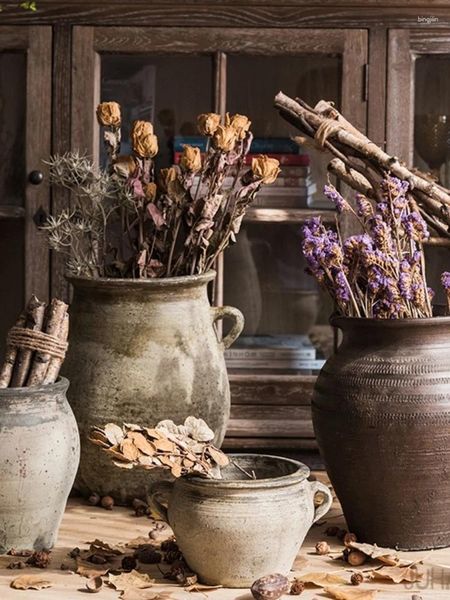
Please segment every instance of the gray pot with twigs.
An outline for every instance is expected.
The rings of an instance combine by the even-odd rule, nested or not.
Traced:
[[[250,166],[246,167],[252,137],[249,119],[243,115],[225,116],[209,113],[198,117],[199,132],[207,137],[207,151],[202,155],[199,148],[185,146],[179,164],[155,173],[154,158],[158,150],[158,142],[150,122],[136,121],[131,130],[132,155],[120,155],[120,107],[116,102],[99,104],[97,113],[110,163],[101,171],[89,160],[74,153],[53,157],[49,163],[52,183],[71,189],[73,196],[73,207],[50,217],[44,228],[54,249],[67,254],[68,273],[75,292],[72,307],[71,345],[65,371],[72,383],[69,398],[80,426],[82,437],[81,465],[76,484],[81,491],[113,495],[119,502],[144,494],[148,481],[132,472],[119,475],[109,464],[100,462],[83,441],[91,424],[112,421],[157,422],[168,417],[182,421],[189,415],[204,418],[214,428],[216,444],[222,443],[228,419],[230,403],[229,387],[223,351],[237,338],[243,327],[243,318],[239,310],[229,307],[210,307],[206,285],[213,280],[216,260],[228,245],[235,242],[246,210],[263,184],[274,182],[279,172],[277,160],[263,156],[254,157]],[[215,322],[229,316],[234,323],[225,339],[218,338]]]

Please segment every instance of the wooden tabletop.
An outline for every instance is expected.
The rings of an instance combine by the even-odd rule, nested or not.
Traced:
[[[5,567],[14,557],[0,557],[0,600],[73,600],[86,598],[86,579],[75,573],[61,570],[60,565],[67,557],[67,553],[75,547],[86,548],[86,542],[97,538],[110,543],[124,543],[138,536],[148,536],[150,521],[145,517],[136,517],[128,508],[116,508],[112,511],[90,506],[78,499],[70,499],[49,568],[44,570],[36,569],[10,570]],[[358,588],[346,585],[346,589],[361,591],[367,589],[378,590],[376,600],[411,600],[416,593],[423,600],[450,600],[450,548],[432,552],[399,553],[401,557],[416,561],[424,558],[424,580],[417,584],[392,584],[381,582],[363,583]],[[316,542],[326,539],[334,551],[341,551],[344,546],[335,538],[327,538],[324,532],[327,527],[334,525],[346,528],[339,506],[336,502],[333,508],[321,524],[312,528],[300,552],[291,575],[323,571],[339,573],[349,580],[350,574],[344,562],[325,556],[318,556],[314,550]],[[156,583],[153,591],[171,591],[173,600],[195,599],[228,600],[253,600],[248,590],[221,589],[200,593],[187,592],[179,586],[165,583]],[[21,591],[10,588],[11,580],[25,573],[33,573],[42,575],[53,583],[53,587],[36,591]],[[301,600],[321,600],[329,597],[319,588],[310,587],[301,594]],[[93,598],[97,600],[119,599],[119,592],[105,585]],[[156,567],[148,566],[149,572],[156,577],[162,577]],[[370,566],[366,563],[361,569],[367,570]],[[293,596],[284,596],[286,600]]]

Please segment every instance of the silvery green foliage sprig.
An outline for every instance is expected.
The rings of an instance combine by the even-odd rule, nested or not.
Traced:
[[[308,270],[329,293],[333,299],[338,313],[345,316],[386,319],[431,317],[433,292],[426,284],[423,244],[430,236],[428,228],[408,192],[409,183],[388,175],[381,181],[377,203],[360,194],[356,196],[356,211],[332,185],[325,186],[324,193],[334,203],[338,213],[349,212],[358,220],[362,233],[341,239],[338,217],[336,231],[324,227],[319,218],[313,218],[304,225],[302,247],[308,266]],[[450,286],[450,276],[444,275],[442,281]]]

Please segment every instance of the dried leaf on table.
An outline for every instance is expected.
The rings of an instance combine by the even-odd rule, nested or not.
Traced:
[[[379,547],[375,543],[374,545],[363,543],[353,542],[348,543],[348,547],[359,550],[367,556],[373,559],[379,559],[384,558],[383,562],[387,561],[391,561],[395,565],[399,560],[395,550],[388,548]]]
[[[190,592],[202,592],[215,590],[223,588],[223,586],[219,585],[209,585],[203,584],[196,582],[196,583],[189,585],[185,586],[183,590]]]
[[[98,539],[91,542],[87,542],[90,546],[90,551],[95,552],[102,553],[110,555],[110,554],[121,555],[125,553],[125,549],[123,545],[119,544],[113,545]]]
[[[99,565],[94,564],[86,560],[81,559],[77,557],[77,566],[76,573],[83,577],[91,578],[104,575],[111,569],[114,567],[109,562]]]
[[[120,591],[123,591],[129,588],[139,589],[143,589],[151,587],[155,581],[147,574],[139,573],[137,570],[133,570],[129,572],[123,573],[119,575],[114,575],[110,573],[108,576],[108,583],[116,589]]]
[[[424,575],[423,571],[419,570],[415,564],[403,567],[395,566],[391,567],[387,566],[373,571],[368,575],[372,578],[391,581],[395,583],[399,583],[403,581],[412,582],[422,581]]]
[[[376,596],[377,590],[350,589],[346,589],[343,587],[331,587],[324,590],[327,594],[336,600],[373,600]]]
[[[122,428],[117,425],[113,423],[109,423],[104,426],[103,432],[109,442],[113,445],[118,445],[124,439],[124,434]],[[96,431],[100,430],[96,427]]]
[[[12,580],[10,586],[15,589],[22,590],[29,590],[27,589],[39,590],[53,586],[52,582],[44,578],[40,575],[25,574]]]
[[[144,589],[128,588],[122,592],[120,596],[120,600],[169,600],[173,595],[169,592],[156,592],[149,589]]]
[[[321,572],[312,572],[300,575],[296,578],[306,584],[310,584],[314,585],[318,587],[325,587],[331,584],[343,584],[347,583],[347,579],[333,573]]]

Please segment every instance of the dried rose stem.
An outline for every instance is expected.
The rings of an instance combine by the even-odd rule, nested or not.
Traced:
[[[6,388],[9,386],[11,379],[16,359],[18,353],[18,349],[14,346],[7,346],[5,359],[0,374],[0,389]],[[26,319],[25,314],[21,314],[16,322],[15,327],[24,327]]]
[[[15,363],[12,377],[10,383],[10,387],[21,387],[25,384],[33,357],[34,351],[27,349],[19,349]],[[37,297],[33,295],[28,303],[26,310],[26,315],[25,328],[34,331],[41,331],[43,326],[45,311],[45,303],[39,301]]]

